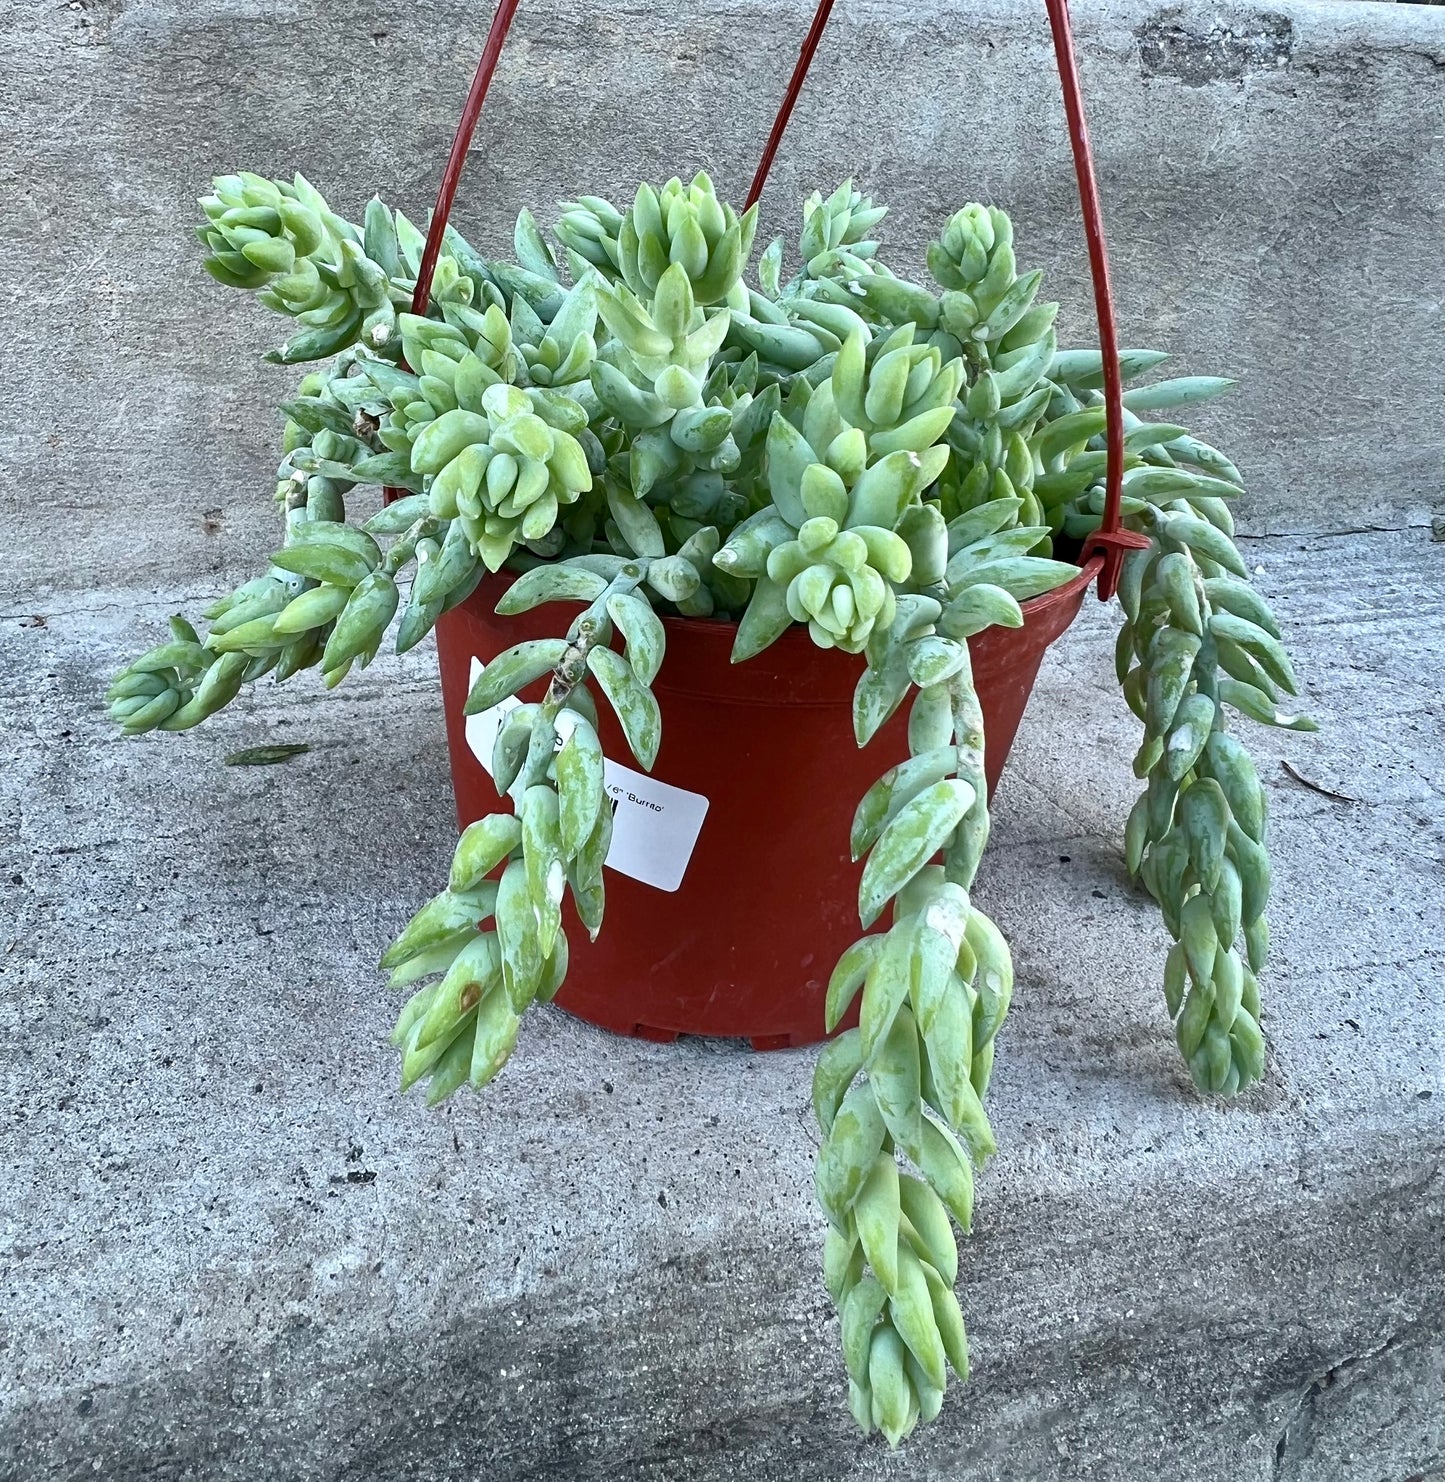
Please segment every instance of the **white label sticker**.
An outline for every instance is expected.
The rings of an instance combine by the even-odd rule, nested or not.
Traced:
[[[607,759],[604,763],[605,786],[614,806],[614,832],[605,864],[632,878],[671,893],[679,888],[699,835],[709,804],[707,797],[682,789]],[[521,703],[509,696],[487,711],[467,718],[465,728],[467,745],[490,776],[495,739],[507,714]],[[475,656],[471,663],[470,685],[474,685],[484,666]],[[565,711],[559,718],[559,731],[565,736],[569,716]]]

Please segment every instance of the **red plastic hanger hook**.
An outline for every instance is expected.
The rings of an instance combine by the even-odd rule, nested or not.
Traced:
[[[1101,528],[1086,540],[1080,560],[1097,554],[1102,562],[1097,590],[1101,600],[1109,600],[1116,591],[1124,558],[1129,550],[1149,546],[1147,537],[1120,528],[1124,448],[1123,409],[1115,319],[1096,178],[1086,124],[1067,0],[1045,0],[1060,79],[1082,210],[1098,322],[1105,394],[1107,455],[1104,511]],[[764,150],[748,196],[749,206],[758,199],[832,8],[833,0],[820,0]]]

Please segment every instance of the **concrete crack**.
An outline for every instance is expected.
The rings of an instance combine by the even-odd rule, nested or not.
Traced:
[[[1393,1333],[1382,1342],[1362,1352],[1341,1359],[1299,1389],[1293,1411],[1282,1428],[1275,1446],[1271,1474],[1272,1482],[1286,1482],[1297,1473],[1294,1466],[1286,1473],[1286,1465],[1300,1461],[1314,1424],[1319,1398],[1336,1384],[1340,1378],[1363,1365],[1374,1361],[1409,1341],[1423,1323],[1410,1323]]]

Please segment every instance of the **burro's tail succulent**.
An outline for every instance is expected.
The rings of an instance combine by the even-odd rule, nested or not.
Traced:
[[[859,1025],[835,1039],[818,1059],[812,1101],[823,1137],[816,1177],[818,1198],[830,1222],[823,1259],[828,1290],[838,1308],[852,1413],[866,1432],[877,1427],[892,1444],[940,1410],[949,1368],[966,1379],[969,1363],[963,1316],[953,1290],[959,1259],[949,1216],[966,1232],[972,1225],[975,1168],[996,1150],[984,1104],[996,1036],[1008,1008],[1014,978],[1010,953],[999,931],[969,896],[988,832],[982,714],[972,677],[966,638],[995,620],[1022,622],[1019,606],[1004,590],[993,588],[991,610],[917,594],[901,596],[885,639],[874,643],[854,701],[857,739],[863,745],[910,692],[909,760],[886,771],[859,803],[850,839],[853,857],[864,859],[858,910],[865,930],[891,907],[892,923],[847,949],[829,981],[826,1004],[827,1026],[834,1029],[861,990]],[[917,1173],[900,1170],[899,1152]]]
[[[1262,1078],[1266,1062],[1257,973],[1263,969],[1270,945],[1265,910],[1270,889],[1266,797],[1247,750],[1228,729],[1227,706],[1258,722],[1298,729],[1314,729],[1308,718],[1276,708],[1281,695],[1297,695],[1297,683],[1269,608],[1247,582],[1247,571],[1227,533],[1187,508],[1145,514],[1155,545],[1130,559],[1120,595],[1128,619],[1121,633],[1116,658],[1126,697],[1146,728],[1134,770],[1148,785],[1128,818],[1126,861],[1158,903],[1172,938],[1164,975],[1165,998],[1182,1054],[1199,1089],[1232,1095]]]
[[[605,703],[644,770],[657,760],[664,717],[652,688],[665,657],[664,614],[734,620],[734,661],[747,661],[799,623],[818,645],[866,658],[854,697],[855,741],[862,747],[906,704],[908,752],[859,801],[851,833],[862,935],[839,959],[826,990],[827,1029],[859,1016],[818,1055],[813,1084],[825,1284],[837,1307],[850,1405],[860,1426],[894,1443],[940,1411],[949,1375],[969,1372],[955,1228],[971,1229],[977,1174],[996,1147],[984,1100],[1014,981],[1009,946],[972,897],[989,831],[983,716],[967,645],[988,627],[1022,625],[1026,601],[1078,576],[1072,557],[1102,519],[1105,423],[1098,352],[1061,350],[1037,272],[1018,272],[1008,216],[976,203],[951,215],[927,255],[938,292],[890,273],[871,234],[886,212],[851,183],[807,198],[792,278],[780,237],[745,280],[757,217],[721,203],[707,175],[640,188],[625,210],[590,194],[562,206],[555,251],[527,210],[512,233],[516,262],[486,258],[449,228],[423,316],[408,312],[424,242],[407,217],[372,200],[358,225],[339,217],[308,183],[241,174],[216,179],[200,233],[209,272],[299,322],[274,360],[320,360],[282,407],[281,540],[265,571],[207,609],[205,633],[178,615],[167,639],[120,671],[108,699],[124,733],[186,729],[214,716],[266,673],[282,681],[314,668],[329,687],[372,662],[389,635],[403,653],[495,571],[515,577],[496,607],[505,615],[560,601],[577,609],[555,638],[522,642],[488,662],[465,702],[469,714],[493,709],[540,681],[543,698],[506,709],[490,760],[500,806],[460,835],[445,889],[421,907],[382,958],[393,987],[407,993],[393,1032],[403,1083],[435,1101],[491,1081],[514,1050],[527,1009],[556,995],[569,969],[563,900],[593,937],[603,928],[612,825],[598,721]],[[1224,391],[1227,381],[1183,376],[1127,391],[1123,517],[1151,543],[1127,561],[1118,678],[1145,734],[1134,768],[1146,787],[1125,828],[1126,862],[1157,902],[1172,943],[1162,965],[1166,1006],[1195,1085],[1228,1096],[1260,1079],[1266,1059],[1258,978],[1269,948],[1265,796],[1234,721],[1308,727],[1283,705],[1298,689],[1275,623],[1231,537],[1242,477],[1226,456],[1159,416]],[[1120,370],[1134,384],[1165,357],[1125,350]]]
[[[276,358],[288,361],[328,358],[360,338],[378,349],[390,340],[395,322],[394,292],[389,273],[397,268],[396,226],[378,201],[368,208],[365,233],[335,215],[320,194],[298,173],[290,183],[247,174],[217,177],[211,194],[200,200],[207,221],[196,232],[208,251],[204,266],[219,281],[229,286],[256,289],[268,306],[296,318],[304,329]],[[386,251],[378,245],[382,236],[389,238]],[[368,248],[384,259],[378,262]]]
[[[633,205],[621,222],[617,240],[617,265],[624,282],[633,293],[644,299],[654,293],[668,268],[678,265],[687,277],[695,303],[704,306],[723,301],[739,280],[750,254],[758,216],[756,205],[739,217],[732,208],[719,200],[709,177],[700,171],[687,186],[675,178],[658,190],[646,184],[639,186]]]

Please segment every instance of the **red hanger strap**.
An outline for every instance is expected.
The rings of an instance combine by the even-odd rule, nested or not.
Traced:
[[[1087,128],[1067,0],[1046,0],[1074,161],[1092,277],[1102,361],[1106,416],[1106,469],[1105,504],[1101,529],[1087,542],[1084,550],[1101,549],[1105,560],[1097,591],[1101,600],[1109,600],[1115,592],[1126,549],[1148,545],[1147,539],[1119,530],[1124,456],[1123,407],[1116,324],[1096,177]]]
[[[470,142],[519,0],[499,0],[451,147],[430,221],[412,304],[413,314],[424,314],[428,305],[430,289],[450,213]]]
[[[833,0],[819,0],[812,23],[806,35],[781,105],[778,111],[747,195],[745,208],[750,208],[760,197],[783,135],[831,12]]]
[[[424,315],[429,302],[430,291],[446,228],[470,142],[519,0],[499,0],[497,8],[453,140],[441,180],[430,221],[411,306],[413,314]],[[405,490],[387,486],[383,491],[383,503],[389,504],[405,495]],[[400,364],[406,368],[404,356]]]

